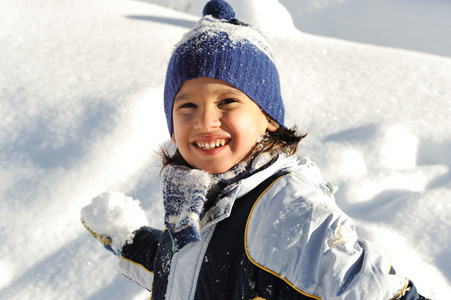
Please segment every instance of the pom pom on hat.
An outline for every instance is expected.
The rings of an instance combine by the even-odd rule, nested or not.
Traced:
[[[232,7],[226,2],[222,0],[210,0],[205,6],[203,10],[203,16],[212,15],[214,18],[219,19],[225,19],[230,20],[235,18],[235,13]]]
[[[207,77],[224,81],[243,92],[259,106],[266,114],[280,125],[284,126],[285,109],[281,95],[279,76],[268,41],[262,35],[258,29],[234,18],[235,13],[230,5],[224,0],[211,0],[205,6],[203,11],[204,17],[188,32],[184,35],[180,42],[176,45],[169,62],[166,77],[164,93],[164,106],[169,132],[172,137],[172,112],[174,99],[184,81],[203,77]]]

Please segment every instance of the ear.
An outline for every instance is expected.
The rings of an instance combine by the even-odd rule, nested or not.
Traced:
[[[268,123],[267,122],[267,127],[266,129],[271,132],[276,132],[280,125],[276,122],[271,119],[272,118],[267,117]]]

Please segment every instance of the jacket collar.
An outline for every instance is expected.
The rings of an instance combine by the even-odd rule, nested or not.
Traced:
[[[233,187],[228,194],[217,201],[215,205],[206,212],[200,222],[201,228],[204,228],[213,225],[230,216],[233,205],[237,199],[244,196],[256,187],[263,181],[281,170],[289,170],[298,165],[298,159],[294,156],[287,157],[282,154],[275,162],[266,168],[240,181],[240,183]]]

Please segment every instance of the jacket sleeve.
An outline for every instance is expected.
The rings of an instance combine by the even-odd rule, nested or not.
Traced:
[[[390,272],[392,268],[390,259],[385,251],[375,243],[357,238],[353,221],[336,206],[333,196],[322,191],[321,182],[316,183],[302,174],[290,174],[278,180],[254,205],[248,220],[245,239],[246,252],[250,260],[259,267],[282,279],[300,293],[315,299],[421,299],[413,285],[408,279]]]
[[[162,231],[146,226],[135,231],[133,240],[122,248],[119,264],[120,269],[123,275],[150,291],[151,291],[154,275],[154,271],[153,267],[158,245],[162,232]]]

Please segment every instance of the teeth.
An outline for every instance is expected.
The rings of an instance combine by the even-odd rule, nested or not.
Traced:
[[[213,149],[217,147],[220,147],[225,145],[226,141],[225,139],[221,139],[216,141],[208,143],[207,143],[200,141],[201,142],[196,142],[196,144],[199,148],[206,149]]]

